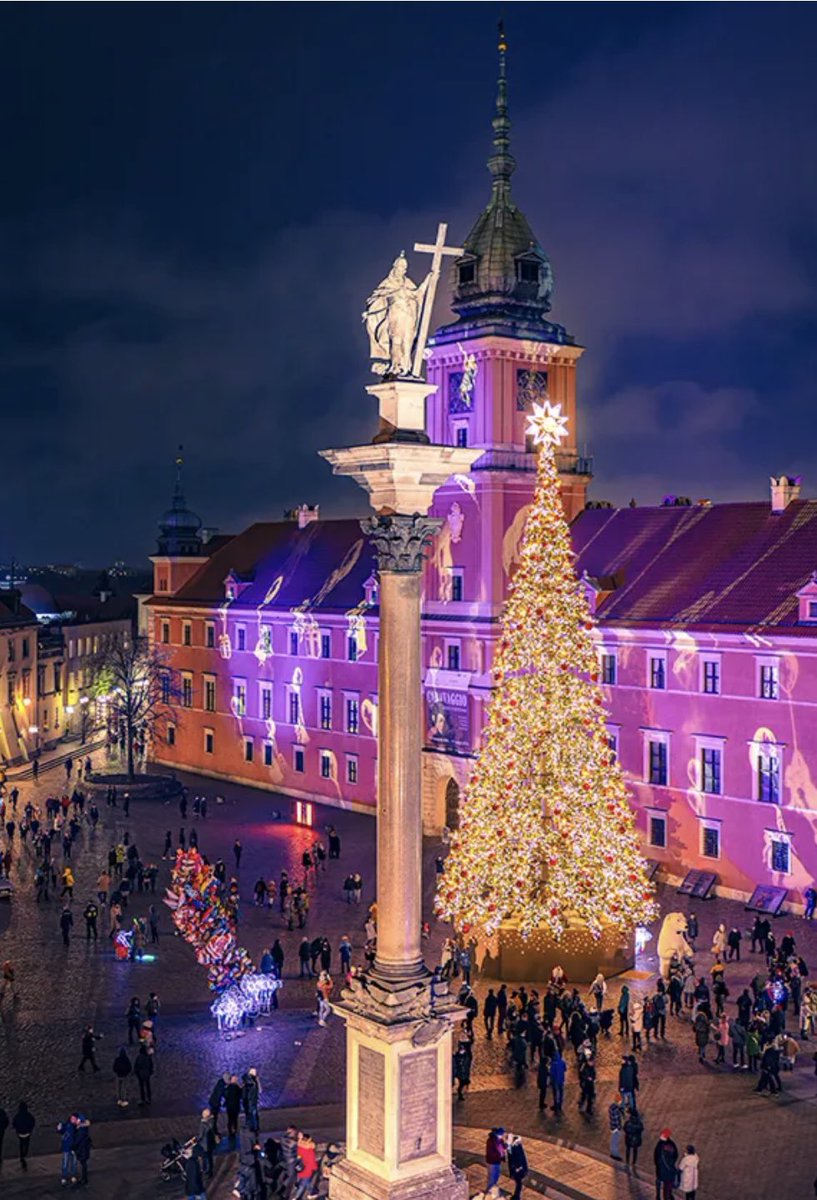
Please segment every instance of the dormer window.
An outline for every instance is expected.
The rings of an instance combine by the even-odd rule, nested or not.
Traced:
[[[540,276],[540,264],[538,260],[534,259],[521,259],[517,261],[517,280],[522,283],[539,284]]]
[[[473,259],[469,261],[461,262],[458,267],[458,282],[459,286],[473,284],[476,279],[476,263]]]

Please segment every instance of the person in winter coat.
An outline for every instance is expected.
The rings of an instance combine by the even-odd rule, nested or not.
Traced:
[[[216,1145],[213,1116],[209,1108],[202,1109],[198,1137],[198,1143],[203,1150],[207,1175],[211,1179],[214,1171],[214,1153]]]
[[[640,1147],[642,1143],[644,1126],[643,1121],[637,1109],[631,1108],[624,1123],[625,1153],[626,1164],[635,1170],[637,1163]]]
[[[486,1143],[485,1159],[487,1170],[486,1193],[497,1186],[501,1170],[501,1166],[506,1154],[506,1148],[504,1139],[505,1131],[500,1127],[494,1127],[488,1135]]]
[[[676,1144],[672,1141],[670,1129],[662,1130],[654,1151],[654,1159],[656,1178],[656,1200],[673,1200],[673,1193],[676,1175],[676,1166],[678,1159],[678,1150]]]
[[[299,1168],[297,1177],[298,1181],[293,1200],[306,1200],[312,1189],[312,1184],[318,1167],[315,1143],[307,1133],[299,1132],[297,1143],[297,1156],[301,1164]]]
[[[186,1194],[189,1200],[206,1200],[205,1184],[202,1169],[200,1156],[194,1153],[192,1148],[184,1151],[183,1164]]]
[[[70,945],[70,931],[73,925],[73,917],[70,909],[66,906],[63,910],[60,917],[60,928],[62,936],[63,945],[67,947]]]
[[[128,1044],[132,1045],[134,1041],[134,1035],[138,1039],[142,1018],[141,1003],[138,997],[131,997],[126,1014],[128,1029]]]
[[[80,1172],[79,1182],[83,1185],[88,1185],[88,1163],[90,1158],[92,1145],[90,1130],[90,1122],[87,1118],[78,1115],[71,1119],[76,1121],[74,1139],[74,1152]]]
[[[607,991],[607,985],[603,975],[600,971],[593,981],[590,988],[590,993],[595,1003],[597,1011],[601,1011],[603,1007],[604,1001]]]
[[[117,1086],[117,1106],[122,1107],[128,1107],[126,1080],[133,1070],[126,1048],[122,1045],[113,1063],[113,1072],[116,1078]]]
[[[734,1018],[729,1020],[729,1034],[732,1047],[732,1061],[734,1069],[746,1069],[746,1031],[742,1024]]]
[[[213,1125],[215,1136],[219,1138],[218,1125],[218,1119],[221,1108],[225,1098],[226,1087],[230,1080],[230,1075],[226,1071],[216,1082],[212,1090],[208,1101],[208,1105],[213,1117]]]
[[[150,1104],[152,1100],[151,1087],[151,1079],[154,1069],[153,1057],[149,1052],[147,1046],[142,1043],[134,1061],[133,1070],[139,1084],[140,1094],[140,1104]]]
[[[629,1012],[630,996],[628,984],[624,984],[622,987],[617,1009],[620,1023],[620,1028],[619,1032],[620,1036],[629,1036]]]
[[[100,1069],[96,1061],[95,1054],[95,1043],[102,1035],[94,1034],[93,1027],[88,1025],[83,1034],[81,1043],[82,1057],[78,1069],[80,1072],[84,1072],[85,1062],[90,1062],[94,1073],[97,1073]]]
[[[242,1090],[237,1076],[232,1075],[226,1086],[224,1096],[227,1119],[227,1136],[236,1140],[238,1133],[239,1118],[241,1107]]]
[[[695,1147],[691,1144],[686,1146],[686,1152],[679,1162],[678,1167],[680,1174],[680,1188],[685,1200],[696,1200],[696,1194],[698,1186],[699,1162],[699,1157],[695,1151]]]
[[[699,1011],[694,1019],[693,1026],[695,1041],[698,1051],[699,1062],[704,1063],[706,1056],[706,1048],[710,1039],[710,1024],[709,1020],[704,1012]]]
[[[640,998],[635,997],[631,1000],[629,1012],[629,1021],[632,1038],[632,1047],[633,1051],[642,1050],[642,1035],[644,1027],[644,1014],[643,1003]]]
[[[27,1170],[27,1161],[32,1133],[36,1124],[36,1120],[24,1101],[20,1101],[17,1111],[12,1121],[12,1127],[17,1135],[19,1147],[19,1157],[21,1168]]]
[[[625,1111],[621,1095],[616,1095],[608,1110],[608,1117],[610,1133],[610,1157],[617,1161],[621,1161],[622,1157],[620,1152],[622,1131],[625,1117]]]
[[[512,1135],[509,1139],[507,1155],[509,1176],[515,1183],[515,1189],[511,1200],[520,1200],[524,1180],[528,1172],[528,1163],[521,1137]]]
[[[260,1081],[258,1077],[257,1069],[253,1067],[242,1077],[243,1091],[242,1099],[247,1127],[257,1136],[260,1128],[258,1108],[260,1096]]]
[[[566,1063],[557,1047],[550,1066],[550,1078],[553,1095],[553,1112],[560,1115],[563,1106],[564,1092],[564,1084],[566,1073]]]
[[[75,1123],[70,1119],[57,1124],[57,1131],[60,1135],[61,1169],[61,1185],[65,1186],[77,1182],[77,1168],[74,1153],[74,1145]]]
[[[757,1073],[760,1056],[760,1039],[758,1031],[751,1027],[746,1033],[746,1052],[748,1060],[748,1068],[751,1073]]]
[[[721,1064],[725,1062],[725,1055],[730,1043],[729,1023],[725,1014],[721,1014],[717,1022],[713,1027],[713,1033],[717,1048],[717,1052],[715,1061],[716,1065]]]
[[[727,944],[728,948],[727,957],[728,961],[736,960],[740,962],[740,946],[742,939],[742,934],[738,928],[732,927],[727,936]]]
[[[453,1057],[453,1078],[457,1088],[457,1100],[464,1100],[464,1089],[471,1085],[472,1053],[469,1043],[461,1040]]]
[[[625,1055],[622,1059],[618,1077],[618,1089],[627,1108],[632,1109],[637,1108],[636,1095],[638,1087],[637,1064],[632,1055]]]
[[[727,946],[727,935],[725,926],[722,922],[715,931],[711,948],[711,952],[716,959],[723,959]]]

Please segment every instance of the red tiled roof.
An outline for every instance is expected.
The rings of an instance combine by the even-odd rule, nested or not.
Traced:
[[[798,590],[806,584],[817,567],[817,500],[796,500],[781,513],[773,514],[768,502],[733,503],[710,506],[607,509],[586,509],[571,526],[577,571],[597,578],[622,573],[620,585],[601,601],[596,614],[602,623],[708,628],[725,632],[762,628],[814,635],[814,627],[798,625]]]

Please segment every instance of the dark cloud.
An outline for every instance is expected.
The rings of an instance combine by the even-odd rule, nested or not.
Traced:
[[[488,196],[485,158],[492,90],[488,52],[485,78],[459,64],[447,80],[441,55],[385,91],[367,128],[373,86],[390,81],[389,61],[372,59],[372,45],[394,42],[387,16],[366,10],[367,37],[359,47],[351,31],[337,49],[346,57],[345,85],[320,85],[320,63],[333,61],[320,31],[290,53],[313,72],[317,117],[289,79],[298,101],[266,113],[248,102],[260,83],[242,64],[256,61],[249,25],[234,20],[224,62],[200,47],[216,83],[228,76],[237,100],[225,114],[208,101],[195,142],[186,144],[175,169],[181,195],[159,206],[146,145],[106,147],[104,164],[134,155],[116,198],[98,179],[85,200],[82,178],[66,181],[46,220],[41,187],[34,216],[7,205],[2,232],[0,383],[13,453],[5,464],[10,494],[20,497],[20,515],[0,541],[0,552],[27,558],[132,558],[150,551],[154,524],[169,491],[172,450],[182,440],[189,451],[189,499],[208,522],[230,530],[305,499],[346,513],[362,506],[353,484],[333,478],[315,451],[370,437],[372,414],[360,320],[362,300],[397,251],[448,218],[454,237],[462,236]],[[813,151],[815,19],[806,7],[776,6],[773,39],[765,6],[645,6],[644,21],[620,36],[610,15],[577,44],[565,11],[551,28],[530,7],[512,6],[524,45],[511,60],[517,195],[556,266],[555,313],[589,349],[581,362],[582,433],[595,453],[598,495],[651,502],[667,491],[724,498],[759,494],[772,470],[806,470],[817,425],[812,414],[817,180]],[[165,166],[167,128],[182,117],[160,109],[156,105],[104,116],[107,126],[145,130]],[[256,121],[278,141],[285,172],[270,163],[265,201]],[[411,6],[415,23],[452,23],[465,6]],[[188,173],[207,155],[212,188],[194,203]],[[360,143],[349,142],[346,103],[360,119]],[[228,135],[237,114],[247,134],[237,152]],[[535,72],[537,44],[561,67]],[[156,87],[171,87],[172,73],[163,69]],[[672,21],[647,10],[675,9]]]

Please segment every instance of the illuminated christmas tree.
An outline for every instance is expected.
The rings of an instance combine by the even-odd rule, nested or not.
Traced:
[[[514,918],[524,939],[538,929],[558,941],[567,928],[584,927],[597,939],[606,927],[626,932],[656,916],[653,892],[639,848],[623,774],[609,743],[592,619],[583,585],[576,578],[568,528],[563,509],[554,450],[566,432],[560,406],[534,403],[528,430],[540,448],[536,491],[527,521],[518,566],[511,585],[494,664],[495,687],[482,748],[460,806],[460,828],[453,838],[436,899],[438,912],[465,935],[492,937],[506,918]]]

